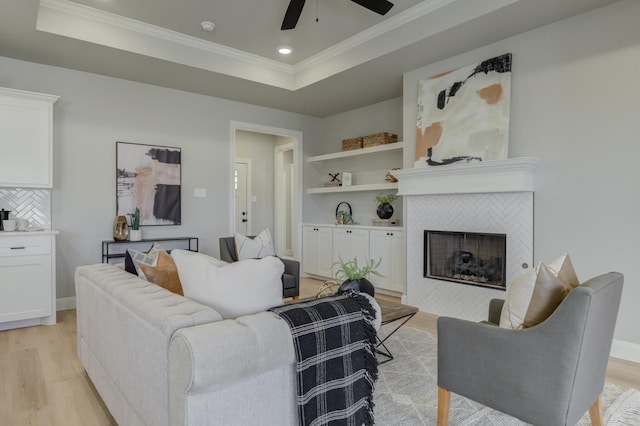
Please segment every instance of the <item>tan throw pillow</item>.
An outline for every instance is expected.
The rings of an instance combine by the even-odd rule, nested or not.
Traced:
[[[555,276],[553,271],[540,262],[533,269],[514,280],[508,288],[505,302],[502,310],[499,327],[514,329],[521,329],[534,326],[542,322],[551,314],[567,295],[568,291],[564,284]]]
[[[139,266],[142,270],[148,281],[158,285],[176,294],[183,295],[183,289],[179,277],[177,267],[173,259],[165,252],[163,251],[158,253],[156,265],[152,266],[150,265],[140,264]]]

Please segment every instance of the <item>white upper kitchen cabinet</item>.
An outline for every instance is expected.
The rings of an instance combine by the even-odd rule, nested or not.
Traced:
[[[57,96],[4,88],[0,88],[0,138],[2,149],[0,156],[0,187],[52,188],[53,119],[53,104],[58,100]]]

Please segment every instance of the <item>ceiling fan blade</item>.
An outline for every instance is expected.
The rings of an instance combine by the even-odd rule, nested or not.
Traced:
[[[358,4],[368,9],[381,15],[385,15],[393,6],[393,3],[386,0],[352,0],[353,2]]]
[[[305,3],[305,0],[291,0],[285,14],[281,28],[281,30],[287,30],[295,28],[296,25],[300,17],[303,7]]]

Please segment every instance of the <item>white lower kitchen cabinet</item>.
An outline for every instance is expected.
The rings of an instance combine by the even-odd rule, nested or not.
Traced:
[[[382,276],[370,275],[369,279],[377,289],[383,289],[397,292],[404,293],[405,289],[405,253],[404,232],[392,230],[371,230],[369,233],[369,256],[375,260],[381,259],[381,263],[377,270]]]
[[[56,318],[55,303],[56,299],[55,276],[55,233],[36,233],[2,232],[0,236],[0,330],[43,324],[55,324]]]
[[[333,258],[334,264],[342,259],[345,263],[356,258],[359,266],[365,265],[369,258],[369,231],[365,229],[361,229],[344,226],[333,230]]]
[[[304,273],[316,275],[328,278],[332,277],[333,255],[332,257],[333,238],[332,227],[328,226],[303,226],[303,243],[302,270]]]

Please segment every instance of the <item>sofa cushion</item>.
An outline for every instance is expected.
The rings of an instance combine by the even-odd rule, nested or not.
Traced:
[[[267,256],[275,256],[275,251],[269,229],[267,227],[253,239],[239,233],[236,233],[234,237],[237,253],[238,260],[254,259],[263,258]]]
[[[231,263],[227,263],[208,256],[183,250],[173,250],[171,255],[176,263],[185,296],[212,307],[221,314],[223,318],[227,319],[260,312],[282,303],[282,283],[281,278],[284,271],[284,265],[278,258],[271,256],[260,259],[249,259]]]
[[[166,252],[163,251],[158,253],[156,264],[155,266],[140,264],[139,267],[144,273],[148,281],[158,285],[176,294],[183,295],[183,291],[175,262]]]
[[[508,288],[500,319],[500,327],[515,329],[520,329],[534,326],[542,322],[549,316],[568,294],[566,286],[559,280],[551,269],[539,262],[534,268],[514,280]]]

